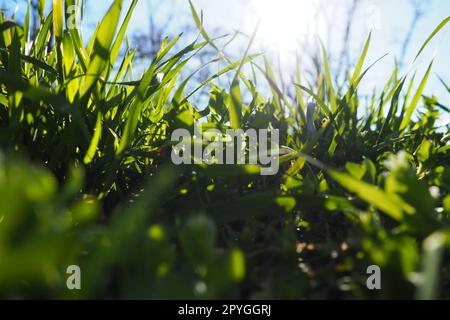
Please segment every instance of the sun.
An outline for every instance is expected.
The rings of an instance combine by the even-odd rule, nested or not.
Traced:
[[[251,9],[253,17],[260,21],[258,33],[258,42],[262,43],[267,49],[285,53],[295,50],[298,45],[298,40],[303,38],[307,33],[311,32],[311,28],[314,14],[314,0],[253,0]]]

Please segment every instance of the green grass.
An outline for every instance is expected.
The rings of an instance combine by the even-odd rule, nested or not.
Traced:
[[[439,128],[436,122],[449,107],[424,94],[433,63],[423,75],[400,74],[395,66],[383,90],[366,103],[357,92],[371,66],[365,59],[370,48],[371,36],[366,39],[360,58],[343,86],[334,83],[326,51],[323,47],[323,74],[314,85],[301,84],[301,65],[296,66],[295,99],[288,96],[268,58],[251,54],[252,39],[239,61],[224,55],[225,66],[191,92],[187,91],[194,74],[183,77],[192,57],[208,46],[222,53],[219,43],[202,26],[202,18],[192,5],[192,14],[202,37],[179,51],[174,49],[180,37],[166,40],[140,79],[133,78],[134,50],[127,45],[123,55],[119,54],[136,0],[121,21],[122,1],[115,0],[88,43],[78,29],[66,30],[64,8],[76,2],[54,0],[51,14],[44,16],[28,53],[25,49],[29,33],[29,14],[22,26],[0,15],[0,193],[0,298],[368,298],[450,298],[449,274],[450,216],[450,154],[448,126]],[[293,151],[282,157],[279,175],[263,178],[253,166],[172,166],[170,134],[179,127],[193,131],[193,123],[200,119],[211,128],[279,128],[281,144]],[[81,266],[83,291],[66,290],[66,267],[74,264]],[[366,268],[374,263],[382,269],[382,291],[369,291],[366,287]],[[210,91],[207,109],[196,108],[193,93]],[[450,21],[450,17],[439,24],[418,52],[417,58],[431,39]],[[228,73],[233,79],[230,86],[223,88],[214,81]],[[307,107],[306,97],[314,97],[318,110]],[[265,89],[264,80],[271,92],[267,99]],[[53,34],[54,46],[47,46]]]

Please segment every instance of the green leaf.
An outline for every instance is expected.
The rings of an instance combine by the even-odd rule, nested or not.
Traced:
[[[60,39],[62,39],[63,33],[63,1],[61,0],[52,0],[53,2],[53,23],[54,35],[58,42]]]
[[[372,205],[376,208],[382,211],[388,215],[392,218],[397,221],[401,221],[403,216],[403,211],[396,201],[392,199],[382,190],[377,187],[364,182],[352,177],[347,174],[332,170],[329,170],[328,173],[340,184],[345,188],[350,191],[356,194],[363,200]]]
[[[230,93],[231,103],[229,107],[230,122],[233,129],[237,129],[241,127],[242,123],[242,101],[239,83],[239,75],[244,64],[249,54],[250,49],[256,36],[258,25],[254,31],[252,36],[244,53],[231,85]]]
[[[216,79],[225,74],[237,68],[241,65],[242,61],[241,59],[229,64],[218,72],[211,76],[207,79],[204,81],[192,91],[183,99],[181,103],[177,103],[181,105],[186,102],[190,97],[215,79]],[[254,54],[256,55],[251,55],[247,57],[244,61],[244,64],[249,62],[256,58],[257,57],[261,56],[261,54]],[[198,72],[196,71],[191,74],[183,83],[180,87],[185,88],[188,83],[188,81]],[[178,92],[177,96],[179,97],[180,95],[181,92]],[[174,100],[177,101],[181,101],[178,97],[178,100]]]
[[[427,45],[442,28],[450,21],[450,16],[446,18],[434,29],[434,30],[426,40],[424,43],[421,47],[414,60],[415,62],[417,59],[421,54]]]
[[[50,29],[52,25],[53,19],[53,14],[51,11],[50,13],[45,20],[43,24],[42,24],[38,34],[35,47],[31,49],[34,51],[35,58],[39,59],[43,59],[42,58],[45,52],[45,49],[48,44],[48,40],[50,36]]]
[[[229,270],[230,278],[234,281],[241,281],[245,276],[245,259],[244,255],[241,250],[235,249],[234,249],[230,252],[229,259]]]
[[[153,64],[145,73],[139,85],[136,89],[136,96],[131,104],[123,135],[122,136],[119,147],[116,154],[121,154],[128,147],[131,142],[133,134],[137,127],[143,106],[143,102],[146,100],[145,93],[150,85],[153,77],[155,73],[155,67]]]
[[[364,47],[356,66],[351,79],[350,84],[351,86],[355,86],[361,74],[362,68],[370,45],[372,33],[371,31],[365,42]]]
[[[30,32],[29,28],[30,24],[30,14],[31,0],[28,0],[27,5],[27,9],[24,22],[24,28],[23,26],[24,31],[24,35],[22,41],[22,47],[25,48],[26,44],[29,40]]]
[[[421,97],[429,76],[431,70],[433,65],[433,61],[432,61],[429,66],[416,92],[411,102],[407,107],[406,109],[406,113],[400,125],[400,126],[399,130],[402,131],[407,127],[410,122],[413,113],[416,108],[419,101]]]
[[[359,180],[363,180],[362,179],[366,173],[366,166],[364,165],[360,165],[356,163],[347,162],[345,166],[346,170],[351,174],[351,176]]]
[[[331,74],[327,55],[325,48],[322,42],[321,42],[323,61],[325,70],[325,74],[326,84],[329,94],[329,101],[331,105],[331,110],[333,113],[337,111],[337,106],[336,99],[332,82]]]
[[[119,30],[116,38],[111,48],[110,61],[110,65],[113,66],[119,54],[120,49],[130,20],[135,7],[137,3],[137,0],[133,0],[127,12],[123,22]]]
[[[445,211],[450,214],[450,195],[448,195],[444,198],[443,202],[443,206]]]
[[[45,16],[45,10],[46,0],[38,0],[38,9],[40,20],[41,21],[43,21]]]
[[[391,100],[391,102],[389,110],[385,120],[384,120],[382,128],[378,136],[377,142],[378,141],[380,141],[385,138],[385,136],[389,129],[391,124],[392,119],[393,119],[397,109],[398,108],[399,98],[403,88],[406,78],[403,78],[398,84],[395,88],[395,90]]]
[[[423,243],[423,248],[422,271],[417,290],[417,299],[424,300],[433,300],[439,298],[440,278],[440,271],[447,239],[447,235],[441,232],[437,232],[425,239]]]
[[[80,96],[84,97],[89,91],[98,79],[109,62],[110,60],[110,48],[116,32],[119,21],[123,0],[115,0],[100,24],[97,29],[93,46],[93,50],[92,54],[85,78],[80,89]]]
[[[97,118],[95,129],[94,133],[92,138],[87,152],[83,160],[85,164],[89,164],[93,159],[97,150],[99,142],[101,138],[102,126],[102,118],[101,113],[98,113]]]
[[[27,55],[21,54],[20,55],[20,56],[22,60],[32,64],[33,65],[37,68],[44,70],[54,75],[59,77],[60,76],[59,72],[49,65],[42,61]],[[11,52],[11,51],[6,49],[0,48],[0,51],[7,52]]]
[[[241,127],[242,115],[242,103],[240,89],[239,82],[238,78],[235,78],[232,83],[230,91],[230,97],[229,112],[231,127],[234,129],[238,129]]]
[[[433,143],[432,141],[428,140],[424,139],[426,140],[423,140],[417,152],[417,156],[418,160],[422,163],[426,162],[429,158],[432,151]]]
[[[190,7],[192,16],[197,27],[199,29],[201,34],[203,38],[209,42],[211,46],[213,46],[217,51],[221,51],[220,50],[211,39],[204,29],[202,24],[202,20],[198,15],[194,6],[191,0],[189,0]]]

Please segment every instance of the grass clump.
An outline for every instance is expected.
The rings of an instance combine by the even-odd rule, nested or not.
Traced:
[[[450,161],[448,127],[439,128],[435,123],[447,108],[424,92],[432,63],[416,87],[408,74],[400,76],[396,67],[382,91],[374,94],[368,105],[358,96],[358,87],[371,67],[364,69],[371,36],[366,41],[360,57],[345,86],[335,87],[324,47],[323,52],[323,77],[313,85],[304,86],[297,75],[294,98],[285,93],[268,60],[247,50],[237,62],[223,56],[228,65],[195,88],[194,92],[210,88],[207,109],[197,109],[191,92],[185,92],[193,77],[180,77],[192,57],[207,46],[222,50],[201,25],[201,19],[192,6],[193,16],[202,37],[176,53],[173,49],[179,38],[165,40],[156,56],[139,79],[132,78],[135,52],[127,45],[123,54],[119,55],[128,23],[137,1],[133,1],[121,22],[122,1],[115,0],[86,45],[79,28],[69,28],[64,8],[77,2],[54,0],[49,16],[42,15],[39,30],[31,40],[28,13],[22,26],[0,15],[0,145],[3,154],[0,163],[0,298],[424,298],[449,298],[448,275]],[[195,122],[201,119],[210,129],[279,128],[281,144],[290,152],[282,156],[279,175],[263,178],[250,168],[239,166],[172,166],[170,134],[179,127],[192,131]],[[66,270],[69,265],[81,266],[83,291],[71,291],[66,288]],[[367,267],[376,264],[382,269],[382,291],[371,291],[366,288]],[[222,88],[213,80],[228,73],[233,77],[230,87]],[[272,94],[267,99],[255,83],[266,80]],[[425,46],[450,19],[444,20],[425,42]],[[305,96],[313,97],[317,106],[308,105]],[[252,77],[245,75],[246,67],[252,67]]]

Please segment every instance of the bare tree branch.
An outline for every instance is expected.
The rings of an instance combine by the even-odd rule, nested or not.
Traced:
[[[415,33],[418,24],[425,14],[426,10],[426,6],[429,4],[429,0],[410,0],[410,4],[414,7],[414,11],[413,18],[406,34],[406,36],[403,42],[399,58],[399,67],[403,67],[407,52],[410,46],[413,34]]]

